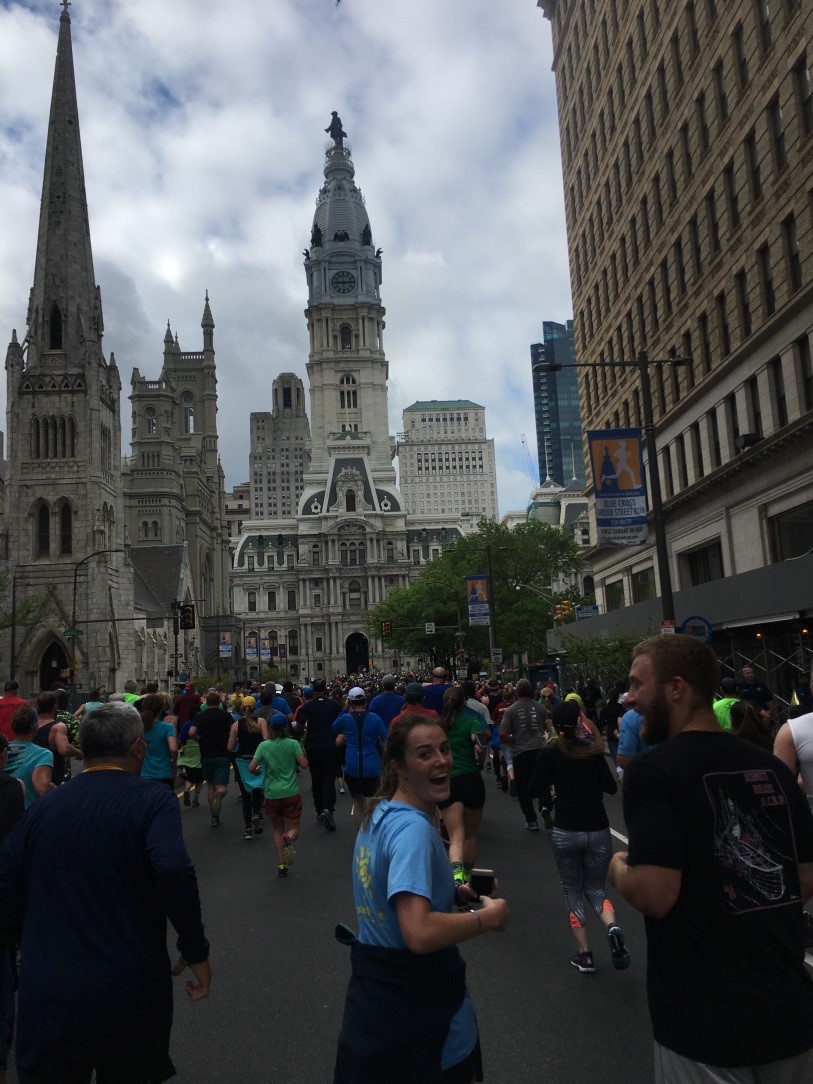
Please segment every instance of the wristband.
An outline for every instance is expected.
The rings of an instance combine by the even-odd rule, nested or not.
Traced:
[[[467,909],[476,919],[478,923],[478,933],[483,932],[483,928],[482,921],[478,912],[472,908]]]

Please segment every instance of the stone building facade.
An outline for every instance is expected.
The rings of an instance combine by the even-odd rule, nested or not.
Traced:
[[[245,523],[234,557],[232,577],[236,632],[246,640],[234,646],[235,657],[246,645],[258,645],[256,657],[246,657],[246,670],[255,672],[270,663],[283,665],[296,677],[320,677],[391,664],[369,624],[368,611],[395,587],[404,587],[427,560],[460,533],[459,521],[441,517],[408,520],[392,463],[396,443],[389,433],[387,393],[388,364],[384,350],[385,310],[381,300],[382,265],[345,137],[336,135],[325,151],[324,183],[319,191],[305,263],[308,292],[307,322],[310,347],[307,367],[310,395],[310,456],[296,513],[287,518],[259,518]]]
[[[771,568],[807,553],[813,519],[813,197],[813,5],[746,0],[676,4],[599,0],[589,18],[586,4],[537,0],[552,25],[578,359],[607,364],[578,373],[585,429],[641,424],[641,395],[636,372],[611,366],[644,350],[651,359],[668,359],[671,352],[691,358],[691,365],[652,365],[652,403],[677,622],[687,617],[680,592],[702,588],[703,607],[716,635],[729,641],[732,658],[752,653],[771,631],[775,653],[787,662],[778,683],[788,686],[797,667],[810,662],[803,637],[813,596],[745,588],[730,597],[722,586],[738,576],[771,578]],[[648,602],[658,579],[653,545],[597,550],[592,558],[598,600],[608,612]]]

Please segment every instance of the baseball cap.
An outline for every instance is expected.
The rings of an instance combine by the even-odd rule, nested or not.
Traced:
[[[411,698],[414,697],[418,697],[422,698],[424,694],[424,688],[419,682],[412,682],[407,685],[405,690],[407,697]]]
[[[269,722],[271,727],[283,729],[287,726],[288,722],[287,718],[281,713],[275,713],[271,718]]]
[[[254,709],[256,705],[256,699],[252,696],[244,696],[242,699],[242,707],[245,708]]]
[[[361,687],[356,686],[351,688],[348,694],[348,699],[352,702],[366,701],[366,695]]]
[[[724,677],[721,682],[721,687],[723,691],[730,693],[736,692],[736,681],[730,677]]]
[[[303,696],[309,697],[313,695],[314,691],[312,687],[308,685],[303,688]]]

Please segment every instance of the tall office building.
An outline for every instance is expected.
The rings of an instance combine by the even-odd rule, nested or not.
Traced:
[[[564,368],[556,372],[535,371],[533,367],[540,361],[572,366],[576,359],[573,321],[569,320],[564,324],[548,321],[543,322],[543,343],[531,344],[532,378],[540,481],[549,478],[563,487],[574,480],[583,488],[585,484],[584,460],[582,450],[582,433],[577,370],[573,368]]]
[[[678,620],[696,614],[707,616],[715,632],[744,637],[742,652],[754,649],[756,631],[773,630],[777,652],[786,659],[801,658],[805,608],[813,605],[810,540],[813,535],[813,364],[810,351],[813,322],[813,5],[796,0],[748,0],[679,2],[597,0],[594,5],[537,0],[552,25],[576,339],[579,357],[608,363],[604,368],[578,369],[582,416],[587,429],[641,424],[641,391],[636,370],[611,367],[645,349],[650,359],[667,359],[673,350],[692,359],[690,365],[652,365],[652,402],[670,570]],[[607,611],[650,599],[657,591],[656,559],[652,543],[635,548],[603,548],[592,556],[598,600]]]
[[[272,386],[272,412],[266,413],[252,412],[250,419],[251,444],[250,459],[251,512],[252,518],[289,518],[296,515],[298,503],[304,489],[304,477],[310,458],[310,431],[305,408],[305,392],[302,380],[293,373],[282,373],[274,380]]]
[[[422,516],[446,515],[497,518],[497,496],[494,442],[486,437],[485,407],[470,401],[433,401],[415,402],[403,411],[403,430],[399,435],[398,446],[401,491],[408,514]]]

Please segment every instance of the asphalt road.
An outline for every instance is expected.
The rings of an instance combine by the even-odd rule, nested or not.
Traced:
[[[296,863],[287,879],[279,880],[269,832],[249,843],[242,840],[242,815],[232,786],[224,806],[221,828],[211,829],[207,808],[182,809],[187,843],[197,868],[214,978],[209,1000],[190,1005],[179,983],[171,1051],[180,1082],[248,1084],[319,1084],[330,1081],[349,968],[349,951],[334,940],[333,929],[338,920],[355,927],[350,874],[354,834],[348,795],[339,798],[336,834],[328,834],[315,822],[307,773],[302,774],[304,813]],[[512,913],[506,933],[485,935],[463,944],[469,987],[477,1009],[487,1081],[509,1084],[564,1084],[584,1080],[643,1082],[651,1080],[651,1037],[646,1004],[643,919],[620,901],[615,901],[633,960],[629,971],[614,972],[602,928],[594,915],[590,924],[598,972],[583,976],[568,964],[574,949],[547,833],[526,833],[518,803],[496,788],[491,774],[486,772],[487,800],[482,828],[479,865],[495,868]],[[624,835],[619,795],[606,801],[612,827]]]

